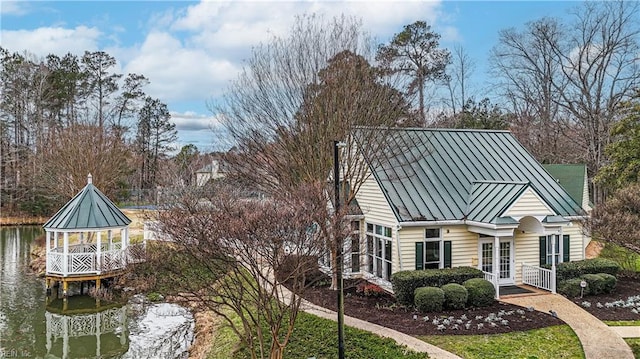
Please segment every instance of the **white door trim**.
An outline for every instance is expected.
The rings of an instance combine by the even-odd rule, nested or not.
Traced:
[[[499,278],[499,285],[515,285],[515,242],[513,237],[501,237],[499,240],[500,243],[509,243],[509,276],[505,278]],[[493,255],[494,251],[493,246],[494,242],[494,238],[489,238],[485,237],[478,240],[478,269],[483,270],[482,266],[483,262],[483,256],[482,245],[486,243],[492,245],[492,249],[490,252],[491,257],[493,260]],[[493,273],[495,268],[494,269],[493,265],[497,262],[492,260],[492,267],[490,272]]]

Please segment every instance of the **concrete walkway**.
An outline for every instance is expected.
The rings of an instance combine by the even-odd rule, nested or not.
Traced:
[[[344,315],[344,321],[345,325],[367,331],[378,335],[382,337],[390,338],[396,341],[398,344],[407,346],[408,348],[417,352],[421,352],[428,353],[429,357],[436,359],[440,358],[445,359],[461,359],[460,357],[433,345],[425,342],[414,337],[376,324]],[[337,313],[331,310],[318,306],[307,301],[303,300],[301,309],[310,314],[327,319],[337,321]]]
[[[612,326],[608,327],[610,328],[620,335],[623,338],[640,338],[640,326]]]
[[[545,294],[547,295],[527,296],[500,299],[505,302],[525,307],[532,307],[539,311],[548,313],[551,310],[555,311],[560,319],[566,322],[574,331],[578,337],[582,345],[586,359],[602,359],[606,358],[625,359],[634,359],[634,355],[629,347],[616,330],[612,329],[592,315],[564,297],[556,294]]]

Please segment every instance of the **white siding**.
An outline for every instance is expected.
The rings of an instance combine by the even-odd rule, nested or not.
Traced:
[[[467,266],[478,266],[473,264],[474,258],[477,260],[478,253],[477,246],[477,234],[472,233],[467,231],[465,225],[459,225],[457,226],[410,227],[404,227],[399,231],[400,243],[400,253],[402,261],[402,270],[415,270],[415,243],[425,241],[425,228],[440,228],[443,241],[452,241],[452,267]]]
[[[525,263],[529,265],[537,266],[540,264],[539,239],[540,235],[536,233],[518,233],[514,236],[515,270],[515,280],[516,284],[522,284],[522,264]]]
[[[503,215],[504,216],[521,217],[535,215],[554,215],[555,213],[541,200],[539,196],[534,193],[529,187]]]
[[[564,235],[570,235],[570,260],[575,261],[584,259],[584,246],[588,244],[590,239],[582,234],[582,227],[581,223],[577,221],[573,221],[571,225],[563,227],[562,231]]]
[[[372,176],[370,176],[362,185],[356,195],[356,198],[361,209],[368,223],[374,223],[394,228],[398,223],[380,187]]]

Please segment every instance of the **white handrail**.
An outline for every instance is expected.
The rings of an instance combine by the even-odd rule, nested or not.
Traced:
[[[522,263],[522,279],[523,283],[529,285],[555,293],[554,278],[552,270],[543,268],[537,266],[533,266]]]

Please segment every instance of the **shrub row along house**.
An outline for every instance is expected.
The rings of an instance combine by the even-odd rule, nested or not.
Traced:
[[[555,292],[555,275],[543,265],[584,259],[586,246],[590,239],[583,234],[581,223],[589,212],[584,166],[575,166],[573,178],[568,178],[577,194],[573,198],[550,172],[546,169],[507,131],[436,129],[392,129],[384,138],[384,145],[374,160],[368,159],[370,175],[355,196],[361,215],[354,228],[359,228],[360,241],[350,242],[353,265],[348,265],[347,271],[358,272],[368,277],[376,277],[381,284],[388,284],[393,273],[404,270],[471,266],[482,270],[499,292],[499,285],[529,284]],[[548,168],[559,173],[566,168],[556,166]],[[575,173],[584,175],[576,180]]]

